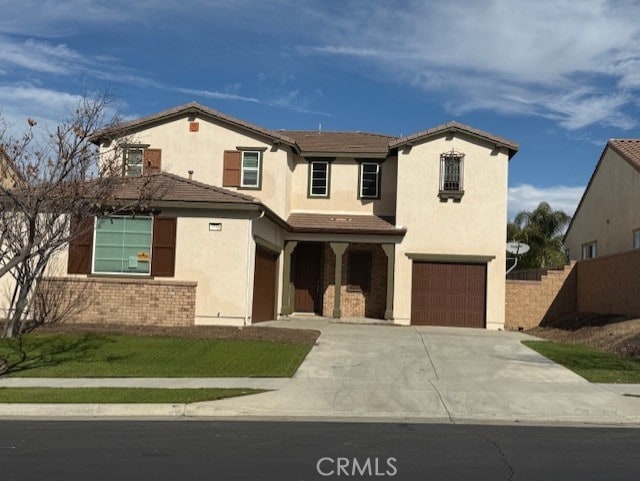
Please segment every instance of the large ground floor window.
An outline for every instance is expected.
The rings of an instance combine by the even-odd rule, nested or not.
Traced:
[[[151,271],[152,223],[152,218],[145,216],[113,216],[111,217],[97,217],[95,223],[95,236],[93,262],[93,272],[109,274],[130,274],[149,275]]]

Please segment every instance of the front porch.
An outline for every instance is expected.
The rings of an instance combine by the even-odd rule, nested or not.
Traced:
[[[283,298],[281,314],[285,316],[307,313],[337,319],[353,319],[360,318],[393,320],[393,282],[395,245],[391,243],[357,242],[307,241],[293,240],[286,242],[283,254]]]

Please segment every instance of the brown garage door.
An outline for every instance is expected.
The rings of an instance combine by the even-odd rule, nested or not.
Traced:
[[[412,273],[412,306],[411,323],[415,325],[424,325],[484,328],[485,324],[486,292],[486,264],[441,263],[433,262],[414,262]]]
[[[260,322],[274,319],[275,315],[276,305],[277,265],[277,254],[257,246],[256,250],[253,298],[252,323]]]

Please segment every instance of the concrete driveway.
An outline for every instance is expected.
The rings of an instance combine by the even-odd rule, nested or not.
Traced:
[[[640,423],[640,398],[626,397],[600,386],[592,384],[522,345],[520,341],[531,337],[519,333],[464,329],[341,324],[322,320],[292,320],[269,323],[275,326],[319,329],[322,333],[318,342],[296,374],[277,391],[246,397],[188,405],[185,415],[328,418],[411,419],[458,421],[501,421],[611,423]]]

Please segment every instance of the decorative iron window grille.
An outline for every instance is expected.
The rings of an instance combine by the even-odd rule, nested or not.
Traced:
[[[464,154],[451,150],[453,151],[441,154],[440,159],[441,163],[440,174],[440,191],[449,192],[463,192]]]

